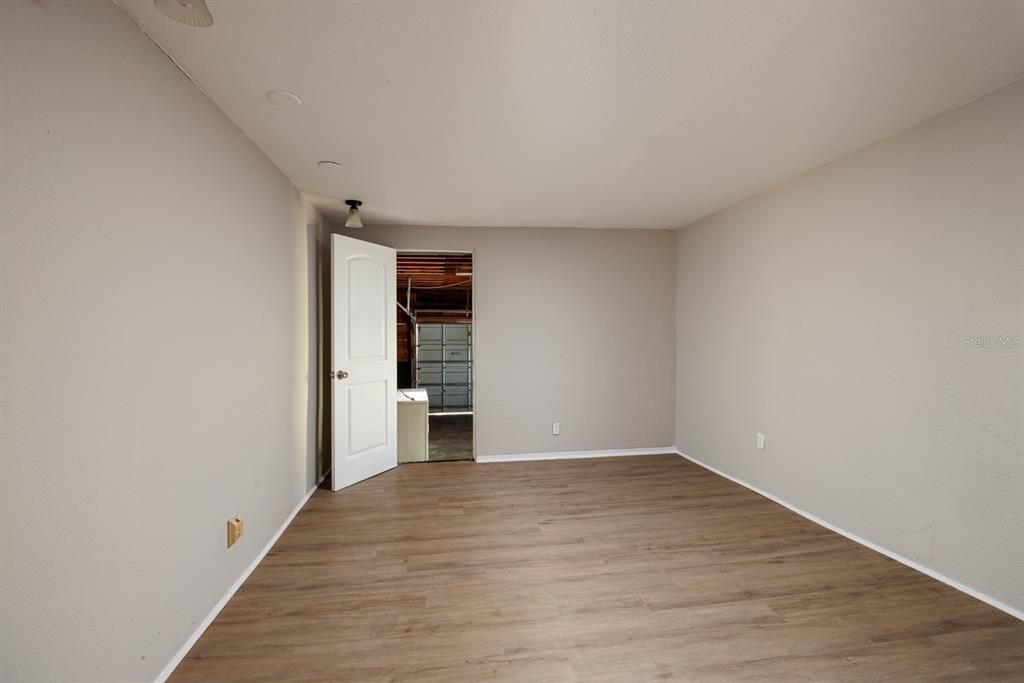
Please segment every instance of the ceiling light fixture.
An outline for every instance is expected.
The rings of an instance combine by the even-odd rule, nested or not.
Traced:
[[[302,100],[300,96],[292,92],[284,90],[271,90],[266,93],[267,99],[272,103],[279,106],[296,107],[302,104]]]
[[[348,215],[344,225],[348,228],[362,228],[363,224],[360,217],[359,208],[363,203],[359,200],[349,199],[344,201],[349,207]]]
[[[326,160],[317,161],[317,165],[322,168],[325,168],[331,170],[342,170],[342,165],[336,161]]]
[[[173,20],[191,27],[210,27],[213,23],[213,17],[204,0],[153,0],[154,5],[158,11]]]

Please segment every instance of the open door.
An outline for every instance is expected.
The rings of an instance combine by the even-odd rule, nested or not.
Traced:
[[[397,386],[396,251],[386,247],[333,234],[332,239],[332,419],[332,451],[331,488],[336,491],[397,466]]]

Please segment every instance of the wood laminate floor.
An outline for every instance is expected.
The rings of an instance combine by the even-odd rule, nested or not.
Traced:
[[[175,672],[172,681],[526,681],[1024,681],[1024,624],[991,607],[810,522],[760,496],[673,455],[496,464],[460,462],[404,466],[341,492],[318,491]]]

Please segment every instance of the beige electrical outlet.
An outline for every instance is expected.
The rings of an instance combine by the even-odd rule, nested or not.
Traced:
[[[244,531],[244,527],[242,517],[236,516],[228,520],[227,525],[227,548],[233,546],[242,535]]]

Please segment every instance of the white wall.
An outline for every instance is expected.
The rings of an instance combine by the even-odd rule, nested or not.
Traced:
[[[674,367],[675,231],[614,230],[388,227],[344,231],[346,235],[403,249],[474,250],[475,404],[478,456],[597,449],[615,449],[671,446],[674,441]],[[551,422],[561,421],[561,436],[551,435]]]
[[[18,682],[152,680],[314,484],[316,423],[308,404],[315,395],[314,264],[317,217],[304,207],[296,190],[112,3],[3,1],[0,5],[0,269],[0,606],[0,679]],[[225,522],[236,513],[246,520],[246,534],[234,548],[225,549]]]
[[[678,363],[677,442],[681,450],[813,514],[1009,605],[1024,609],[1024,239],[1024,80],[681,231],[678,240]],[[1009,338],[1010,347],[972,348],[966,337]],[[766,433],[766,451],[755,450],[755,432]]]

